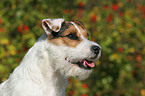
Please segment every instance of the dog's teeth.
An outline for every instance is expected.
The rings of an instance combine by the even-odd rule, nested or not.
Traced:
[[[66,57],[65,60],[69,61],[68,57]]]
[[[67,61],[70,62],[71,62],[71,60],[67,58]]]
[[[86,68],[87,66],[85,62],[84,61],[83,64]]]
[[[72,62],[68,59],[67,60],[68,62]]]

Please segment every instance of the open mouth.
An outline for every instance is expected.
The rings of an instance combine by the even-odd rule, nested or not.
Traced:
[[[66,56],[65,60],[66,60],[72,64],[77,64],[80,68],[87,69],[92,69],[94,66],[95,68],[95,66],[94,62],[89,60],[85,59],[78,61],[73,61],[69,60]]]

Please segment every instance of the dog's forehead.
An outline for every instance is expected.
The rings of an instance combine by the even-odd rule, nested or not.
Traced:
[[[71,22],[66,26],[62,26],[65,27],[61,29],[60,34],[62,34],[67,35],[67,34],[76,32],[78,35],[82,35],[84,39],[85,38],[88,38],[88,34],[89,34],[87,30],[86,31],[85,27],[81,27],[83,26],[76,24],[78,23],[72,22]],[[80,36],[80,38],[81,38],[81,37]]]
[[[77,34],[80,34],[82,39],[87,38],[88,38],[88,33],[84,26],[85,25],[79,24],[81,23],[71,22],[77,31],[75,31],[79,33]]]

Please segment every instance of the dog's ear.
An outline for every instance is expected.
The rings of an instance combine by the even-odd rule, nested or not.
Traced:
[[[52,31],[57,32],[59,32],[61,28],[61,26],[64,21],[64,19],[60,18],[58,19],[43,19],[42,22],[42,26],[46,34],[49,35]]]

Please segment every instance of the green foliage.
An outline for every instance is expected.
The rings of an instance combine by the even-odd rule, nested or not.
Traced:
[[[97,0],[43,0],[1,0],[0,7],[0,82],[5,81],[8,77],[11,72],[17,67],[29,48],[32,47],[36,40],[42,35],[43,31],[41,24],[41,20],[45,18],[65,18],[66,20],[75,19],[82,21],[90,33],[90,39],[100,44],[102,48],[102,55],[100,59],[96,64],[93,74],[86,80],[81,82],[73,78],[69,78],[69,82],[66,91],[66,96],[145,96],[145,61],[144,59],[145,53],[145,2],[142,0],[105,0],[101,1]]]

